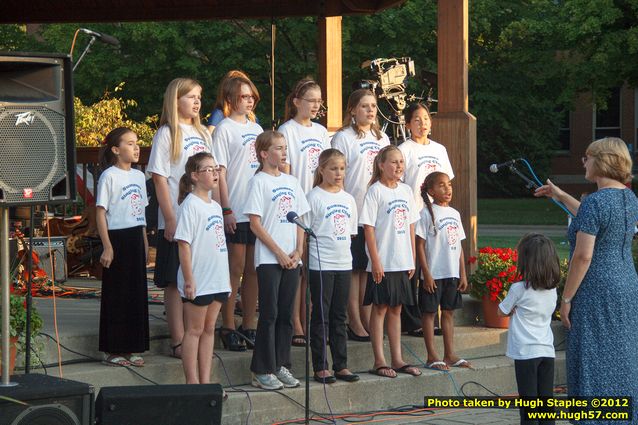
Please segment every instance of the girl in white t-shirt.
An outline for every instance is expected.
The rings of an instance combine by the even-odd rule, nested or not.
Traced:
[[[313,121],[321,110],[323,102],[320,85],[312,79],[306,78],[298,82],[286,100],[285,122],[277,130],[284,135],[288,147],[286,160],[287,166],[286,171],[297,178],[306,195],[312,189],[315,172],[321,152],[330,147],[327,130],[324,126]],[[300,346],[305,345],[304,327],[305,317],[305,309],[301,294],[306,292],[305,281],[302,273],[301,282],[295,300],[295,308],[293,314],[293,345]]]
[[[398,372],[418,376],[422,374],[417,367],[408,364],[403,360],[401,352],[401,313],[402,305],[413,305],[415,300],[410,285],[410,279],[415,271],[415,233],[414,226],[418,219],[418,214],[411,189],[400,181],[404,170],[403,156],[396,146],[389,145],[383,148],[375,159],[374,170],[364,202],[359,222],[364,228],[367,252],[370,260],[368,266],[369,275],[364,298],[364,305],[372,305],[370,324],[370,332],[375,362],[371,373],[381,376],[394,378]],[[390,368],[386,363],[383,348],[384,320],[387,326],[388,339],[392,356]]]
[[[219,170],[211,154],[206,152],[200,152],[189,158],[185,167],[185,173],[180,180],[179,215],[175,238],[179,246],[180,267],[178,277],[178,289],[184,305],[184,315],[185,333],[182,344],[182,361],[187,384],[209,383],[212,365],[215,325],[222,304],[227,300],[230,289],[228,266],[228,255],[223,228],[223,217],[220,204],[210,199],[209,193],[217,187],[219,178]]]
[[[149,349],[148,299],[147,290],[146,265],[148,250],[146,231],[145,208],[148,204],[144,174],[140,171],[132,168],[132,164],[138,162],[140,152],[137,135],[128,128],[121,127],[113,130],[106,136],[100,155],[103,171],[99,179],[97,195],[97,221],[98,231],[104,248],[100,261],[103,267],[99,335],[99,350],[105,353],[105,363],[110,365],[135,366],[143,366],[144,362],[143,357],[131,353],[143,352]]]
[[[290,356],[292,337],[292,307],[299,280],[300,262],[303,252],[304,233],[302,229],[286,219],[289,212],[296,212],[299,217],[307,213],[309,208],[306,198],[296,178],[284,173],[279,169],[286,161],[286,141],[281,133],[270,130],[259,135],[256,142],[256,149],[260,165],[255,175],[251,178],[243,212],[250,217],[250,226],[257,238],[255,246],[255,260],[259,289],[259,304],[260,312],[257,327],[255,346],[250,369],[254,373],[252,385],[265,389],[279,389],[285,386],[289,388],[298,386],[299,382],[290,372],[291,363]]]
[[[314,379],[323,383],[332,383],[339,379],[349,382],[357,381],[359,377],[347,370],[347,336],[345,324],[348,294],[350,288],[352,259],[350,250],[351,236],[357,235],[357,208],[353,197],[342,189],[346,166],[344,154],[335,149],[327,149],[320,155],[313,188],[308,195],[310,210],[305,219],[306,224],[317,234],[315,240],[311,240],[309,246],[309,280],[313,306],[310,330]],[[326,347],[329,341],[332,356],[334,376],[328,371]]]
[[[181,347],[184,331],[182,302],[177,287],[177,273],[179,265],[178,247],[174,237],[177,221],[177,200],[179,193],[179,181],[184,172],[184,168],[188,158],[198,152],[211,152],[211,137],[201,123],[200,115],[202,86],[195,80],[187,78],[178,78],[171,81],[165,90],[162,113],[160,119],[160,127],[154,137],[147,171],[151,173],[159,206],[157,249],[154,279],[155,285],[164,289],[165,308],[171,340],[171,354],[175,357],[181,357]],[[218,200],[219,194],[214,192],[212,196]]]
[[[343,126],[332,138],[332,147],[340,151],[345,155],[347,168],[344,186],[345,191],[351,194],[355,199],[360,217],[368,183],[373,174],[375,158],[381,148],[390,144],[388,137],[380,129],[377,119],[377,99],[371,91],[364,89],[360,89],[355,91],[350,95],[345,113]],[[362,305],[367,279],[366,269],[368,265],[368,259],[365,252],[365,239],[361,225],[356,236],[352,241],[351,248],[353,259],[353,276],[348,307],[349,326],[348,331],[349,338],[356,341],[370,341],[369,332],[370,308]]]
[[[449,370],[449,366],[471,368],[470,362],[455,355],[453,346],[454,326],[454,310],[462,308],[461,292],[467,289],[467,281],[464,258],[461,242],[465,237],[459,212],[448,205],[452,198],[452,185],[449,177],[446,173],[435,171],[426,177],[421,189],[421,195],[425,205],[421,212],[421,217],[416,228],[418,257],[422,272],[423,284],[419,286],[419,308],[422,314],[421,324],[428,358],[426,364],[428,368],[439,370]],[[440,306],[441,312],[441,325],[443,330],[444,352],[443,362],[439,358],[434,345],[434,322]]]
[[[218,124],[213,133],[213,150],[215,158],[221,167],[220,178],[220,195],[224,218],[226,237],[229,251],[231,291],[229,299],[222,309],[223,324],[220,333],[222,342],[226,348],[232,351],[245,351],[247,342],[249,348],[253,348],[256,332],[257,281],[253,264],[255,245],[255,237],[250,228],[248,216],[242,212],[247,198],[248,182],[259,166],[258,158],[255,148],[255,140],[263,131],[260,125],[253,121],[251,115],[260,99],[256,88],[250,80],[242,77],[233,77],[222,83],[223,111],[229,111],[229,115]],[[241,281],[242,287],[241,293],[242,307],[242,325],[236,331],[234,319],[235,300]]]
[[[499,305],[499,316],[511,316],[506,355],[515,360],[515,373],[520,397],[536,398],[553,396],[555,350],[553,343],[553,333],[551,329],[551,317],[556,307],[557,297],[556,288],[560,280],[560,265],[558,256],[553,242],[542,234],[527,234],[518,242],[517,249],[518,253],[517,270],[523,280],[512,285],[505,298]],[[525,423],[525,409],[520,409],[521,424]]]

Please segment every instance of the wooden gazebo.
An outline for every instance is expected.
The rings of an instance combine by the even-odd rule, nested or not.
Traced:
[[[3,0],[0,6],[0,24],[19,23],[103,22],[269,18],[303,16],[317,16],[319,29],[319,76],[328,108],[326,124],[330,131],[340,127],[342,122],[342,61],[341,20],[343,15],[369,14],[402,4],[405,0],[69,0],[62,1],[42,0]],[[444,0],[438,2],[438,113],[434,119],[433,137],[446,145],[456,175],[454,204],[461,212],[469,243],[466,255],[476,252],[476,120],[468,111],[468,0]]]

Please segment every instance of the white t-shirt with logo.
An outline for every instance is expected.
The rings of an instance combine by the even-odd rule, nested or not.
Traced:
[[[436,204],[432,204],[434,216],[434,224],[427,208],[423,208],[420,213],[420,219],[416,226],[416,234],[426,241],[426,257],[430,273],[433,279],[460,278],[460,257],[462,252],[461,241],[466,238],[459,213],[456,209],[449,207],[443,207]]]
[[[309,213],[304,216],[304,223],[316,233],[319,247],[319,254],[321,262],[321,270],[336,271],[346,271],[352,269],[352,257],[350,249],[352,235],[356,235],[358,223],[356,202],[353,197],[343,190],[333,193],[326,191],[317,186],[310,191],[307,196],[310,209]],[[309,266],[311,270],[319,270],[319,266],[316,243],[311,237],[309,249]]]
[[[141,171],[135,169],[125,170],[119,168],[115,166],[111,166],[104,171],[99,178],[96,205],[102,207],[106,210],[106,216],[108,229],[113,230],[129,228],[139,226],[146,226],[145,212],[145,208],[148,204],[145,176]]]
[[[319,157],[322,151],[330,148],[328,137],[327,129],[320,124],[312,122],[310,127],[305,126],[292,119],[286,122],[279,127],[278,131],[284,135],[288,145],[286,162],[291,165],[290,173],[298,179],[302,188],[306,194],[312,189],[315,171],[318,165]]]
[[[225,237],[222,210],[219,204],[213,200],[206,202],[194,194],[188,194],[180,206],[176,231],[174,238],[189,243],[191,250],[191,258],[192,272],[196,288],[196,296],[227,292],[231,292],[230,281],[228,255]],[[177,282],[180,295],[184,298],[184,277],[180,266]]]
[[[363,138],[359,138],[354,130],[350,126],[342,131],[338,131],[333,137],[331,143],[333,148],[337,149],[345,155],[347,164],[346,173],[344,184],[344,189],[354,197],[360,215],[369,182],[372,176],[373,170],[374,160],[380,149],[390,144],[388,137],[383,133],[381,139],[377,139],[370,131],[366,132]]]
[[[403,183],[398,183],[397,187],[392,189],[376,181],[367,191],[359,222],[360,226],[369,225],[375,227],[376,246],[384,271],[407,271],[415,268],[411,240],[410,225],[418,221],[419,216],[410,187]],[[370,260],[366,269],[370,273],[372,265]],[[368,248],[366,243],[366,252],[370,258]]]
[[[425,206],[421,194],[421,186],[428,174],[437,171],[445,172],[452,181],[454,176],[445,145],[429,140],[429,144],[425,145],[419,144],[410,138],[398,146],[399,150],[403,153],[405,164],[404,182],[410,186],[414,193],[416,202],[419,210]]]
[[[516,360],[524,360],[542,357],[555,358],[555,352],[551,327],[551,318],[556,306],[557,298],[556,288],[548,290],[544,289],[535,290],[530,287],[525,289],[525,282],[521,281],[512,284],[504,300],[499,304],[499,308],[504,314],[508,314],[516,307],[515,313],[510,318],[506,356]]]
[[[209,134],[204,130],[202,135],[194,126],[185,124],[179,124],[182,133],[181,150],[181,154],[176,162],[171,161],[171,136],[169,127],[165,125],[159,128],[153,139],[152,146],[147,172],[156,174],[168,178],[169,191],[173,209],[176,213],[178,206],[177,201],[179,194],[179,181],[184,173],[187,160],[196,153],[203,152],[211,152],[211,140]],[[165,229],[165,220],[160,207],[159,209],[158,220],[158,229]]]
[[[212,136],[214,156],[219,165],[226,168],[226,178],[230,207],[233,211],[237,222],[249,222],[248,217],[243,212],[248,186],[248,181],[255,173],[259,166],[258,158],[255,148],[255,139],[264,131],[260,125],[249,120],[244,123],[237,122],[229,118],[225,118],[216,126]]]
[[[244,215],[254,214],[261,217],[261,224],[281,249],[288,254],[292,252],[297,248],[296,243],[297,225],[288,221],[287,216],[288,212],[295,211],[300,218],[309,211],[309,205],[297,179],[293,176],[283,173],[278,176],[273,176],[264,172],[259,172],[249,180],[248,195],[243,210]],[[255,245],[255,267],[264,264],[279,264],[275,255],[258,238]]]

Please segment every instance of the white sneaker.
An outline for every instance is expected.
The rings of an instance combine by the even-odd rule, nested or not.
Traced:
[[[275,375],[271,374],[253,374],[252,385],[258,388],[269,390],[276,390],[283,389],[284,385]]]
[[[300,386],[300,381],[295,378],[288,369],[282,366],[279,371],[275,374],[276,378],[287,388],[294,388]]]

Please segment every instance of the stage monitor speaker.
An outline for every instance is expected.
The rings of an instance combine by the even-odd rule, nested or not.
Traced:
[[[0,424],[5,425],[93,425],[94,417],[94,390],[91,385],[79,382],[38,374],[29,374],[25,375],[13,375],[10,381],[17,382],[19,386],[7,387],[0,387],[0,395],[27,403],[26,405],[0,398]]]
[[[0,206],[72,203],[76,195],[75,172],[75,137],[73,99],[72,64],[68,55],[13,53],[0,53],[0,144],[2,148],[0,158]]]
[[[96,424],[101,425],[209,425],[216,425],[221,424],[222,407],[222,387],[218,384],[202,384],[198,385],[171,385],[103,387],[96,398]]]
[[[40,261],[39,267],[46,272],[49,278],[55,277],[56,282],[63,282],[67,280],[67,264],[66,259],[67,255],[66,244],[67,237],[63,236],[56,236],[52,237],[33,237],[34,250]],[[9,251],[11,265],[16,261],[18,248],[17,239],[9,239],[10,248]],[[26,237],[23,239],[28,247],[30,239]],[[29,266],[25,261],[28,260],[28,256],[23,264],[25,268]]]

